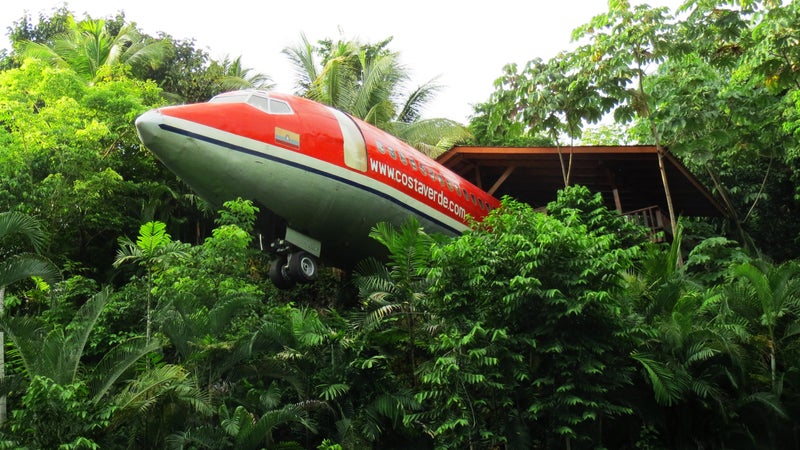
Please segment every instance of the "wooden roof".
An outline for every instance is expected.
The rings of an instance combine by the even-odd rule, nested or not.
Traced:
[[[457,146],[436,158],[440,163],[498,198],[508,195],[537,208],[555,200],[557,192],[564,184],[558,149],[553,147],[477,147]],[[668,210],[658,163],[656,146],[577,146],[560,148],[566,163],[572,151],[572,164],[570,184],[584,185],[592,191],[601,193],[608,207],[616,209],[618,200],[621,211],[631,211],[658,205],[666,214]],[[668,183],[673,197],[673,205],[678,215],[711,217],[723,215],[723,209],[706,188],[673,156],[667,151],[664,160]],[[614,188],[619,196],[615,201]]]

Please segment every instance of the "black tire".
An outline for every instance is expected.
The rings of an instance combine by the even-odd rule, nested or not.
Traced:
[[[289,255],[289,273],[292,278],[298,282],[306,284],[311,283],[317,280],[319,263],[316,257],[309,253],[304,251],[299,251]]]
[[[275,287],[282,290],[289,289],[295,286],[295,280],[290,275],[287,265],[287,258],[284,256],[279,256],[271,262],[270,268],[268,274],[271,281]]]

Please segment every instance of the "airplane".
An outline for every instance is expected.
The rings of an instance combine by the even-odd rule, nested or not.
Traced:
[[[284,289],[316,280],[320,262],[346,270],[368,256],[379,255],[383,249],[368,233],[378,223],[383,221],[399,227],[413,215],[427,232],[457,235],[468,229],[472,220],[479,221],[500,204],[498,200],[399,139],[342,111],[305,98],[270,91],[240,90],[217,95],[207,102],[158,108],[142,114],[135,122],[140,140],[163,164],[202,198],[215,206],[236,198],[249,199],[264,210],[271,224],[269,251],[274,257],[268,275],[275,286]]]

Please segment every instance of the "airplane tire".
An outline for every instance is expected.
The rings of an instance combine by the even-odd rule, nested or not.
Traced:
[[[300,283],[304,283],[307,284],[316,281],[318,274],[318,260],[311,254],[304,251],[299,251],[290,255],[289,260],[289,273],[293,279]]]
[[[286,256],[280,256],[271,262],[270,268],[268,274],[269,277],[275,287],[282,290],[294,287],[295,281],[290,275],[286,262],[287,262]]]

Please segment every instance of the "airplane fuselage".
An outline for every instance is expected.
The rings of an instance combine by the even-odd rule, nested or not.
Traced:
[[[235,198],[251,199],[284,220],[288,231],[286,241],[340,267],[350,267],[356,262],[376,252],[378,246],[368,235],[374,224],[383,221],[398,225],[415,215],[426,231],[454,234],[467,230],[470,218],[479,220],[500,204],[496,199],[393,136],[342,112],[304,98],[263,91],[238,91],[219,95],[207,103],[167,107],[150,111],[139,117],[136,123],[141,140],[165,165],[203,198],[216,206]]]

